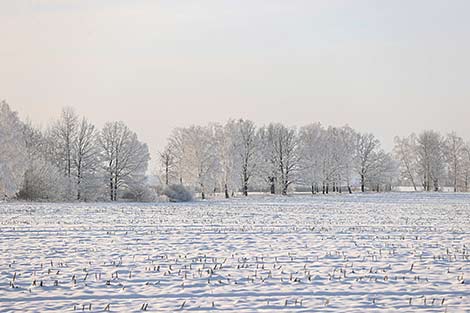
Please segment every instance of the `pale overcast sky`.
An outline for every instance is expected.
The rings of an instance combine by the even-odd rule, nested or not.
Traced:
[[[154,151],[162,146],[172,127],[240,117],[251,119],[260,124],[276,121],[298,126],[316,121],[336,125],[348,124],[358,130],[373,132],[382,140],[386,148],[391,148],[394,136],[431,128],[446,132],[453,129],[470,140],[470,0],[392,0],[388,1],[344,0],[305,1],[289,0],[165,0],[0,0],[0,98],[8,101],[21,115],[44,125],[66,105],[72,106],[99,126],[110,120],[124,120]]]

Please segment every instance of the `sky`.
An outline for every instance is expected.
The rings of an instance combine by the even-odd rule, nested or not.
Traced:
[[[316,0],[132,0],[0,0],[0,99],[5,99],[22,117],[44,126],[58,116],[62,107],[73,106],[79,114],[86,116],[99,127],[107,121],[122,120],[150,146],[153,153],[163,148],[166,139],[174,127],[225,121],[230,118],[244,118],[254,120],[259,126],[274,121],[297,127],[314,122],[337,126],[348,125],[360,131],[374,133],[388,150],[393,147],[393,137],[432,128],[445,133],[453,130],[470,140],[470,1],[464,0]]]

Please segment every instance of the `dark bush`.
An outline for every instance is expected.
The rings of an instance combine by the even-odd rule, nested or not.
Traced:
[[[163,194],[167,196],[171,202],[188,202],[193,200],[193,193],[186,188],[185,186],[177,184],[173,184],[175,185],[170,185],[165,188]]]

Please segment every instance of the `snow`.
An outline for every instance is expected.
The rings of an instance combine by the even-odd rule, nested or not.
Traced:
[[[0,203],[0,311],[102,311],[106,308],[116,312],[158,311],[315,312],[399,311],[404,312],[464,312],[470,308],[469,266],[470,226],[470,194],[418,193],[389,193],[317,196],[306,195],[285,197],[258,196],[242,199],[201,201],[191,203],[121,204],[48,204]]]

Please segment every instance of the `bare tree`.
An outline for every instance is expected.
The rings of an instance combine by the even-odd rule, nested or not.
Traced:
[[[178,128],[173,131],[169,144],[173,149],[175,157],[175,164],[181,184],[184,182],[194,186],[200,190],[202,199],[205,199],[209,186],[216,184],[216,176],[220,163],[217,157],[216,142],[214,134],[214,125],[210,125],[206,127],[202,126],[193,126],[186,128]]]
[[[445,140],[445,156],[447,163],[449,167],[449,177],[451,181],[453,187],[453,191],[456,192],[458,191],[459,181],[462,176],[463,172],[463,165],[465,157],[465,141],[454,132],[453,133],[448,134]]]
[[[23,178],[22,187],[18,194],[19,199],[25,199],[30,201],[35,200],[40,200],[53,201],[67,199],[68,185],[68,179],[64,176],[63,169],[56,166],[55,161],[50,159],[49,146],[49,142],[40,129],[33,126],[30,122],[25,122],[23,129],[23,136],[26,149],[25,153],[27,165]]]
[[[463,173],[464,179],[464,189],[467,193],[469,191],[470,171],[470,143],[467,142],[465,145],[463,153],[464,155],[463,161],[464,175]]]
[[[250,180],[254,174],[256,167],[257,144],[256,127],[252,121],[240,119],[234,123],[234,133],[232,134],[234,137],[232,141],[234,142],[234,152],[238,154],[239,168],[242,184],[242,191],[244,196],[248,196],[248,192]]]
[[[88,183],[95,178],[99,168],[99,163],[100,161],[99,156],[100,154],[98,142],[98,133],[96,129],[86,118],[82,118],[77,127],[76,137],[75,137],[72,150],[73,151],[72,156],[77,189],[77,200],[82,200],[83,185]]]
[[[239,182],[235,177],[235,173],[237,172],[238,162],[235,145],[236,131],[235,123],[233,121],[229,121],[226,125],[216,125],[214,128],[214,139],[220,174],[215,174],[224,191],[225,198],[230,198],[230,194],[229,190],[234,190]]]
[[[165,185],[168,186],[170,182],[171,177],[174,176],[175,164],[175,156],[173,152],[172,148],[169,144],[163,151],[159,153],[159,158],[161,166],[163,170],[165,182]]]
[[[356,169],[358,174],[360,178],[361,187],[361,191],[365,192],[366,181],[369,177],[370,172],[375,171],[379,167],[382,160],[384,154],[379,151],[380,144],[379,140],[375,138],[373,134],[358,134],[356,141]]]
[[[440,183],[445,171],[445,161],[443,151],[443,139],[440,134],[431,130],[421,132],[417,139],[417,147],[416,147],[419,170],[422,177],[424,190],[429,191],[432,189],[437,192],[440,188]]]
[[[323,127],[318,123],[312,124],[302,127],[299,132],[299,151],[300,159],[299,168],[301,173],[300,178],[303,183],[310,185],[311,193],[314,194],[319,191],[318,185],[321,180],[320,167],[322,156],[322,139],[324,132]]]
[[[275,147],[276,133],[274,125],[271,124],[266,127],[263,127],[258,130],[258,139],[260,143],[260,147],[261,161],[259,169],[260,174],[269,185],[269,189],[271,194],[276,194],[276,185],[278,176],[279,168],[277,159],[277,153]]]
[[[50,131],[51,138],[51,142],[53,145],[56,161],[59,167],[63,168],[64,172],[64,175],[70,178],[72,176],[73,158],[73,147],[77,136],[78,124],[78,117],[73,108],[69,107],[65,107],[62,111],[60,118],[52,127]]]
[[[0,201],[1,199],[13,196],[19,191],[24,172],[27,166],[25,158],[25,144],[23,138],[23,126],[17,115],[17,113],[12,111],[9,106],[5,101],[1,101],[0,104]]]
[[[395,158],[400,162],[400,166],[401,176],[404,180],[411,182],[413,187],[414,191],[417,191],[416,176],[417,161],[416,150],[416,136],[413,134],[407,138],[395,137],[395,145],[394,150]]]
[[[279,180],[281,188],[281,192],[283,195],[287,195],[289,186],[294,182],[294,175],[298,165],[298,156],[297,152],[298,144],[297,131],[293,128],[288,128],[281,124],[272,124],[270,126],[274,135],[272,143],[278,168]]]
[[[117,201],[119,197],[119,190],[134,181],[138,181],[137,177],[145,175],[147,168],[149,159],[150,159],[147,145],[139,141],[136,134],[129,129],[123,122],[112,122],[106,124],[101,132],[99,141],[103,151],[103,156],[104,168],[108,176],[110,201]]]

